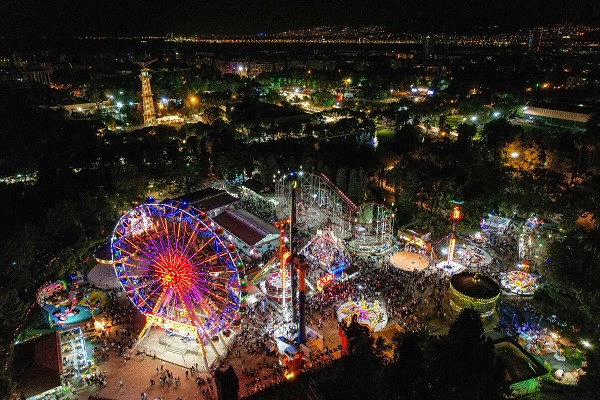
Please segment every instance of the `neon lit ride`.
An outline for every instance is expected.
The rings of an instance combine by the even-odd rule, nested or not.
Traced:
[[[238,324],[241,292],[239,275],[243,266],[234,247],[225,237],[223,230],[212,222],[205,213],[177,203],[167,204],[142,204],[124,214],[117,223],[112,236],[113,263],[117,276],[129,299],[146,317],[146,326],[140,334],[140,338],[150,325],[158,325],[167,330],[180,335],[198,339],[205,360],[204,344],[208,343],[216,350],[212,342],[218,341],[221,333],[228,335],[230,326]]]

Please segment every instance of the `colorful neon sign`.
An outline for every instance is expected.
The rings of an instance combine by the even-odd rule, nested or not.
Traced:
[[[316,283],[319,290],[321,290],[325,287],[332,283],[334,279],[334,274],[329,273],[329,274],[324,275],[317,279]]]
[[[183,323],[165,318],[161,316],[150,314],[145,315],[147,319],[147,323],[156,325],[161,326],[165,329],[181,334],[186,334],[192,336],[197,335],[197,329],[195,326]]]

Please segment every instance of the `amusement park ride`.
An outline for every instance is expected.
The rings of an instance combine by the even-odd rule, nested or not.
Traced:
[[[450,220],[452,223],[452,230],[449,241],[448,252],[447,265],[451,265],[453,260],[456,246],[456,239],[457,227],[458,223],[462,220],[462,213],[458,204],[455,204],[452,209],[450,216]]]
[[[139,205],[122,215],[114,229],[111,241],[112,261],[118,278],[128,298],[146,318],[146,322],[138,337],[139,341],[144,340],[152,326],[160,326],[166,331],[182,337],[184,341],[196,340],[201,356],[207,369],[210,361],[220,358],[219,348],[227,350],[232,333],[231,329],[240,326],[247,295],[245,269],[235,247],[222,229],[205,214],[186,203],[167,200],[159,204],[149,198],[146,204]],[[331,262],[326,260],[319,268],[322,259],[344,259],[347,246],[354,251],[375,254],[392,247],[392,213],[382,205],[355,206],[325,175],[291,172],[282,180],[279,186],[281,219],[275,223],[280,233],[278,251],[279,271],[271,275],[265,285],[273,278],[276,284],[273,297],[263,288],[268,298],[274,301],[283,317],[286,325],[276,332],[274,339],[281,354],[286,354],[289,361],[295,363],[307,352],[323,346],[323,337],[306,327],[305,306],[307,286],[306,277],[310,264],[321,269],[333,278]],[[323,241],[311,241],[302,249],[297,249],[299,232],[314,234]],[[328,247],[337,249],[332,257],[327,251]]]
[[[297,230],[306,234],[313,234],[324,226],[329,226],[333,233],[342,241],[350,252],[366,254],[380,254],[390,249],[393,243],[393,222],[394,214],[384,205],[373,203],[367,203],[357,206],[325,175],[300,171],[283,176],[279,181],[277,187],[277,196],[280,203],[277,212],[281,219],[290,216],[292,185],[296,193],[295,207],[297,216]]]
[[[215,344],[224,340],[223,335],[230,336],[230,327],[239,326],[239,310],[243,288],[240,282],[240,275],[243,281],[244,270],[235,246],[228,241],[222,228],[215,226],[205,213],[192,208],[184,203],[149,203],[138,206],[123,215],[115,226],[111,242],[114,267],[118,278],[128,298],[146,317],[146,323],[139,336],[140,340],[152,325],[156,325],[181,336],[197,340],[207,370],[206,345],[210,346],[218,358],[219,354]]]
[[[297,254],[296,250],[295,235],[295,231],[297,222],[296,203],[296,190],[298,187],[298,180],[296,174],[292,172],[288,175],[291,189],[290,196],[290,216],[274,223],[280,230],[280,244],[278,250],[278,254],[280,262],[280,277],[282,284],[282,290],[285,294],[285,283],[289,275],[291,287],[291,320],[292,324],[298,327],[298,333],[296,339],[298,345],[306,342],[305,308],[306,290],[306,272],[309,267],[304,256]],[[286,295],[281,297],[281,305],[283,310],[287,310],[286,303]],[[286,228],[290,228],[287,238],[285,234]]]

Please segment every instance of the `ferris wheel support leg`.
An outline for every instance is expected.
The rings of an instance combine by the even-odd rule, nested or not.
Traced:
[[[207,343],[209,343],[209,344],[215,353],[218,359],[222,358],[220,354],[213,343],[211,338],[205,330],[201,328],[199,333],[198,335],[201,339],[202,335],[206,338]]]
[[[198,335],[197,333],[197,338],[200,345],[201,354],[203,358],[205,366],[206,372],[210,371],[209,370],[209,367],[208,362],[206,356],[206,352],[203,343],[202,338],[199,333]]]
[[[147,331],[151,324],[149,320],[147,319],[146,318],[146,322],[143,328],[140,332],[137,338],[138,340],[139,341],[144,335]]]
[[[214,344],[211,339],[208,335],[206,335],[207,339],[208,342],[213,350],[216,354],[218,359],[220,359],[221,355],[220,354],[217,350]]]

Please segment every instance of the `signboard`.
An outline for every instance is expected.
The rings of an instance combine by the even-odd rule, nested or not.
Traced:
[[[151,314],[147,314],[147,323],[148,323],[160,326],[166,329],[182,335],[197,336],[197,329],[195,326],[164,318],[160,316]]]
[[[321,290],[325,287],[332,283],[334,279],[334,274],[329,273],[324,275],[317,279],[316,283],[319,290]]]

